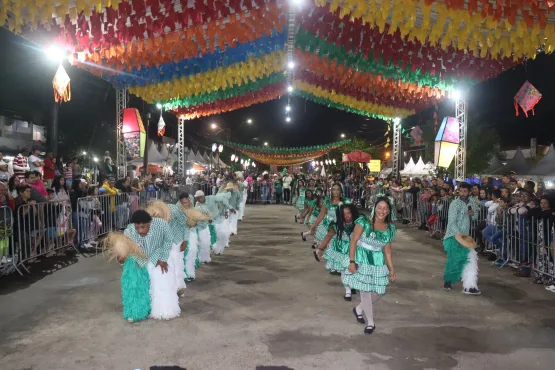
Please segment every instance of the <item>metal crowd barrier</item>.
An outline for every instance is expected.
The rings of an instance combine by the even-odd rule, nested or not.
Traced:
[[[42,203],[30,203],[19,206],[14,215],[9,207],[0,207],[0,275],[7,274],[16,271],[22,275],[21,269],[29,272],[25,265],[34,261],[37,257],[52,255],[67,247],[73,247],[73,237],[75,233],[71,218],[71,206],[69,200],[61,200]]]
[[[525,214],[518,214],[515,207],[507,209],[501,208],[488,213],[489,208],[481,205],[476,220],[471,220],[470,235],[478,245],[478,251],[495,255],[496,259],[491,263],[501,267],[508,265],[521,268],[524,272],[530,271],[537,282],[551,285],[555,284],[555,224],[553,219],[532,217]],[[415,227],[426,225],[430,236],[442,238],[447,228],[449,207],[452,199],[438,199],[434,202],[429,199],[421,198],[422,192],[418,193],[415,206],[413,194],[408,192],[398,193],[393,192],[393,197],[396,209],[400,210],[401,216],[396,219]]]
[[[14,223],[13,214],[10,208],[6,206],[2,206],[0,209],[0,275],[6,275],[16,271],[22,274],[20,269],[18,267],[20,260],[18,251],[14,243],[13,232],[14,234]]]
[[[255,181],[253,181],[251,185],[247,189],[247,204],[275,204],[284,203],[283,188],[277,192],[272,182],[267,184]],[[290,198],[295,199],[295,194],[292,194]]]

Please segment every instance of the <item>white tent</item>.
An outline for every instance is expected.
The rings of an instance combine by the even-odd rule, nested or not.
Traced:
[[[215,158],[215,162],[219,167],[220,168],[225,168],[223,169],[230,167],[222,161],[218,153],[217,155],[216,153]]]
[[[189,160],[203,165],[207,164],[204,160],[202,156],[200,155],[200,151],[198,151],[195,153],[194,149],[191,153],[193,154],[188,157],[190,158]]]
[[[547,153],[537,164],[533,169],[527,173],[531,175],[544,176],[555,176],[555,148],[552,143]]]
[[[426,168],[426,166],[421,156],[418,161],[415,165],[410,171],[410,174],[413,175],[425,175],[429,174],[429,172]]]
[[[207,164],[211,164],[211,160],[213,165],[214,164],[213,161],[209,155],[205,152],[204,151],[204,155],[202,157]]]
[[[403,170],[400,171],[400,174],[403,175],[410,175],[411,173],[410,171],[414,168],[415,164],[412,158],[412,156],[409,161],[405,166]]]
[[[167,160],[169,155],[166,149],[166,156],[163,156],[158,150],[155,143],[149,140],[149,142],[147,153],[147,159],[149,164],[156,164],[161,166],[165,166],[167,164]],[[143,165],[143,157],[137,158],[129,162],[129,164],[136,165]]]

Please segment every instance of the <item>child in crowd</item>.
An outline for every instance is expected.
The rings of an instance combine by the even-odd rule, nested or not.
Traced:
[[[59,216],[62,212],[63,208],[63,204],[56,201],[56,192],[52,189],[46,189],[48,201],[50,202],[45,205],[45,223],[47,239],[47,251],[52,251],[58,247],[62,247],[62,244],[58,237],[57,229],[58,225],[58,220]],[[47,257],[49,256],[47,253]]]
[[[434,235],[438,230],[437,225],[438,227],[438,196],[434,194],[435,195],[432,195],[430,199],[431,205],[431,214],[428,218],[427,221],[427,225],[429,232],[430,237]]]
[[[97,237],[100,232],[102,227],[102,223],[100,219],[102,212],[101,204],[98,198],[98,187],[90,187],[87,192],[88,198],[85,207],[89,214],[89,225],[87,237],[88,241],[82,246],[86,249],[93,249],[97,247],[98,242],[96,241]]]

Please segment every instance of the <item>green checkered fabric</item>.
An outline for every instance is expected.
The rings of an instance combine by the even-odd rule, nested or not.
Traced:
[[[389,281],[389,270],[385,263],[383,248],[392,241],[396,233],[396,229],[392,223],[388,229],[383,231],[374,229],[368,219],[364,216],[360,216],[354,223],[361,226],[364,230],[357,244],[355,256],[355,260],[358,266],[356,274],[346,273],[343,279],[343,283],[353,289],[359,290],[363,292],[375,292],[379,294],[384,294]]]
[[[188,240],[189,230],[187,223],[187,217],[181,209],[181,207],[173,204],[167,204],[171,212],[171,218],[168,223],[170,228],[171,234],[172,239],[174,244],[178,244],[180,245],[183,241]]]
[[[147,235],[143,237],[138,234],[133,223],[128,225],[124,232],[125,235],[136,243],[144,252],[148,260],[148,261],[133,255],[130,256],[141,266],[143,266],[149,261],[155,265],[159,261],[167,262],[173,243],[172,234],[168,222],[165,221],[159,218],[153,218]]]

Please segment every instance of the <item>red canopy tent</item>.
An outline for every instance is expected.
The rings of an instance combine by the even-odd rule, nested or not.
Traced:
[[[342,160],[343,163],[348,162],[367,163],[369,162],[371,158],[370,154],[358,150],[347,154],[343,155]]]

